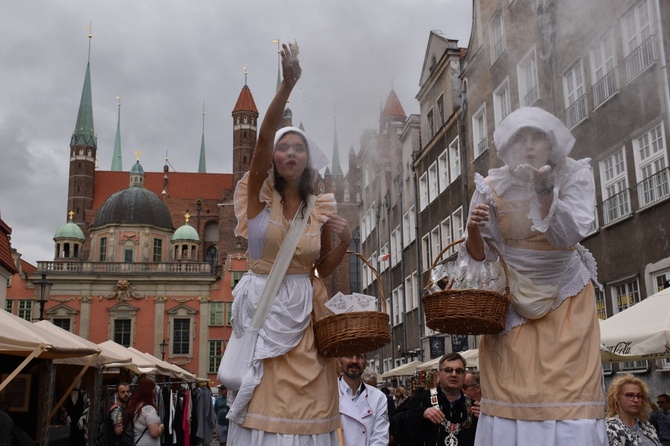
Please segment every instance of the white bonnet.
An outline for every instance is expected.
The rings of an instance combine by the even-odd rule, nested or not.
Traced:
[[[512,160],[509,155],[508,144],[512,138],[520,129],[530,127],[543,132],[548,135],[552,141],[552,147],[549,159],[551,163],[555,164],[567,157],[573,148],[575,140],[570,131],[560,120],[550,113],[538,107],[523,107],[516,110],[503,119],[499,126],[494,130],[494,143],[497,149],[497,153],[499,158],[509,165]]]
[[[313,140],[306,135],[299,127],[288,126],[280,129],[275,133],[273,151],[276,150],[277,142],[287,133],[296,133],[302,136],[307,141],[309,158],[308,168],[313,171],[314,175],[316,175],[320,169],[328,165],[329,161],[325,154],[320,149]]]

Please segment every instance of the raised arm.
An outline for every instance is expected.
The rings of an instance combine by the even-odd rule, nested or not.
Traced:
[[[274,136],[281,121],[285,105],[289,98],[290,94],[301,75],[301,69],[298,59],[298,44],[283,44],[281,52],[283,79],[277,92],[270,104],[261,125],[250,167],[248,186],[248,203],[247,218],[251,219],[258,215],[263,209],[264,205],[259,198],[261,188],[267,176],[268,171],[272,165]]]

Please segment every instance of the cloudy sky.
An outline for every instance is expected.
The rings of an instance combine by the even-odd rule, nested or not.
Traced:
[[[205,103],[205,138],[208,172],[231,173],[232,135],[232,109],[245,82],[244,65],[249,68],[247,81],[262,116],[277,86],[277,48],[274,39],[299,42],[303,75],[290,100],[295,122],[301,122],[326,153],[332,154],[335,116],[341,159],[345,172],[349,148],[359,151],[359,140],[364,128],[377,129],[380,110],[391,88],[395,90],[407,114],[420,112],[415,98],[430,30],[437,30],[467,47],[472,17],[470,0],[339,0],[331,2],[315,0],[249,0],[242,2],[214,0],[185,1],[181,0],[33,0],[4,2],[0,22],[0,216],[12,229],[12,245],[28,261],[53,260],[53,234],[67,219],[67,187],[69,142],[76,120],[89,49],[88,26],[91,22],[90,54],[95,131],[98,137],[99,169],[110,170],[120,95],[123,169],[129,170],[139,148],[144,171],[162,171],[166,152],[174,171],[197,172],[202,128],[202,110]]]

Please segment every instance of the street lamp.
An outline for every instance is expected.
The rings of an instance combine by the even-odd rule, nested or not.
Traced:
[[[45,303],[49,298],[51,290],[53,283],[46,280],[46,273],[42,273],[41,279],[34,281],[35,289],[35,297],[39,300],[40,308],[39,321],[43,320],[44,307]]]
[[[165,358],[166,349],[168,345],[168,344],[164,338],[163,340],[160,344],[161,356],[161,358],[164,362]]]

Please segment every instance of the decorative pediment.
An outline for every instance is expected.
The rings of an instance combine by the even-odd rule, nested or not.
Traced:
[[[49,316],[53,318],[63,318],[70,317],[76,315],[79,311],[68,306],[63,304],[60,304],[46,311]]]
[[[167,313],[172,316],[181,316],[183,317],[188,316],[192,316],[198,313],[198,311],[186,305],[179,305],[169,310],[167,310]]]

